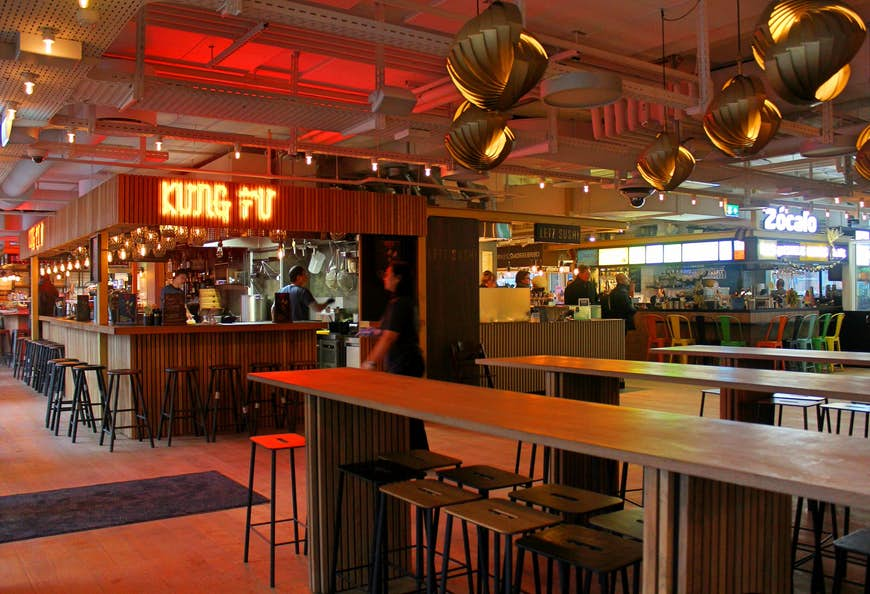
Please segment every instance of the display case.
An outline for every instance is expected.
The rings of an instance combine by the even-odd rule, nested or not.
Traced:
[[[859,311],[870,311],[870,241],[855,241],[850,245],[849,264],[849,281],[844,282],[844,309]]]

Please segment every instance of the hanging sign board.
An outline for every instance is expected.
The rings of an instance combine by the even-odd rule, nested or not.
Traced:
[[[782,231],[800,233],[816,233],[818,229],[818,219],[807,211],[799,215],[790,214],[784,207],[777,208],[773,206],[763,209],[763,217],[762,226],[764,230],[775,231]]]
[[[517,268],[528,267],[542,264],[544,250],[542,245],[531,244],[523,246],[518,245],[514,246],[499,246],[497,252],[497,265],[499,269],[508,268]]]
[[[534,223],[534,242],[561,243],[575,243],[579,244],[581,241],[580,235],[581,231],[580,226],[574,225],[567,225],[540,223]]]

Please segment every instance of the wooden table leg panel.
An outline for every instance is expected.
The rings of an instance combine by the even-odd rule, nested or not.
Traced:
[[[720,419],[769,424],[774,424],[774,406],[759,406],[757,402],[771,397],[772,393],[759,392],[721,388],[720,393]]]
[[[644,534],[644,592],[658,592],[742,594],[746,592],[764,592],[770,594],[788,594],[791,590],[791,573],[789,565],[789,551],[791,500],[790,496],[715,481],[647,469],[645,482],[646,500]]]
[[[405,450],[410,448],[408,418],[309,395],[306,399],[307,483],[310,560],[309,573],[311,591],[317,593],[326,591],[329,581],[335,514],[335,504],[339,465],[373,459],[384,452]],[[374,499],[370,485],[349,477],[345,481],[341,544],[338,567],[360,566],[368,563],[373,527]],[[389,545],[407,542],[409,531],[407,514],[401,513],[399,504],[388,508],[387,524],[389,528],[387,538]]]

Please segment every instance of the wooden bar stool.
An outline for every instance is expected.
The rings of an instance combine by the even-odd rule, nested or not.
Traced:
[[[72,412],[72,407],[73,403],[72,396],[68,399],[66,397],[66,376],[68,370],[74,384],[75,376],[72,370],[75,366],[79,365],[83,362],[75,359],[54,364],[57,370],[54,380],[55,385],[50,391],[50,395],[48,401],[49,411],[48,428],[53,431],[55,436],[59,435],[60,417],[63,412]]]
[[[204,435],[209,442],[209,435],[205,422],[205,412],[199,394],[199,385],[197,377],[198,368],[194,366],[165,368],[166,380],[162,402],[158,432],[158,440],[162,439],[164,423],[168,423],[167,447],[171,447],[174,420],[189,418],[193,420],[195,435]],[[180,376],[184,376],[186,386],[187,408],[176,410],[176,401],[182,399]]]
[[[444,511],[448,519],[445,529],[444,546],[444,560],[440,590],[441,594],[446,592],[446,572],[452,536],[452,519],[457,518],[476,527],[478,536],[477,592],[483,594],[489,591],[489,538],[491,533],[494,564],[493,578],[494,584],[493,592],[513,593],[513,541],[515,537],[558,524],[561,520],[560,516],[544,512],[504,499],[481,499],[476,501],[445,507]],[[521,572],[518,563],[516,584],[520,584]]]
[[[570,568],[575,568],[577,579],[577,591],[591,592],[591,582],[594,575],[598,576],[600,592],[605,593],[612,592],[611,579],[615,580],[617,572],[622,578],[622,594],[629,594],[628,568],[633,568],[633,585],[630,590],[635,594],[640,593],[640,565],[643,555],[643,544],[581,526],[569,524],[562,524],[522,538],[517,542],[518,551],[528,551],[554,561],[558,564],[561,590],[562,594],[568,594],[570,582]],[[518,569],[517,582],[521,580],[522,565]],[[581,590],[581,579],[584,585]]]
[[[242,407],[242,421],[251,436],[257,434],[261,413],[261,409],[264,404],[271,404],[274,423],[277,427],[279,418],[277,389],[257,382],[248,381],[245,400]],[[277,362],[252,362],[249,367],[248,373],[279,371],[280,366]]]
[[[459,459],[428,450],[408,450],[410,451],[385,453],[380,455],[379,459],[392,463],[417,472],[423,472],[451,467],[457,468],[461,466],[462,461]]]
[[[95,434],[98,430],[97,419],[93,409],[94,403],[91,396],[91,391],[87,377],[88,372],[94,373],[96,380],[101,416],[105,409],[107,398],[106,382],[104,375],[106,367],[101,365],[83,363],[73,366],[72,371],[74,379],[74,389],[72,403],[72,409],[68,432],[74,444],[76,440],[78,425],[85,424],[92,429]]]
[[[29,333],[21,330],[13,330],[12,355],[12,359],[11,363],[13,368],[13,378],[20,379],[23,368],[23,364],[25,360],[26,343],[29,339]]]
[[[65,383],[65,367],[59,366],[60,363],[80,363],[78,359],[62,358],[49,360],[48,366],[45,395],[47,399],[45,419],[45,427],[49,428],[55,399],[64,397]]]
[[[481,495],[431,479],[421,479],[388,484],[380,487],[379,518],[376,527],[377,532],[374,551],[372,556],[375,561],[375,567],[371,592],[380,592],[388,577],[386,566],[381,561],[384,556],[382,552],[386,547],[384,541],[386,530],[385,521],[386,497],[391,497],[414,507],[416,524],[416,546],[415,578],[418,590],[422,589],[424,577],[424,550],[426,555],[425,568],[426,594],[434,594],[436,577],[435,560],[439,513],[442,508],[479,499]],[[463,567],[470,572],[470,567]]]
[[[596,527],[618,535],[628,537],[638,541],[643,541],[643,532],[644,510],[632,508],[593,516],[589,519],[589,524]]]
[[[241,366],[236,364],[215,364],[209,366],[210,373],[207,394],[207,400],[204,413],[206,417],[211,416],[211,441],[215,441],[218,425],[218,416],[221,411],[228,411],[237,432],[241,430],[242,426],[240,413],[239,398],[241,391]]]
[[[251,450],[244,550],[243,560],[247,564],[249,555],[250,535],[252,531],[270,544],[270,586],[275,588],[275,548],[293,543],[297,555],[300,551],[299,543],[304,543],[304,554],[307,554],[308,545],[306,536],[300,538],[299,527],[307,529],[307,525],[299,520],[297,503],[295,454],[297,449],[305,447],[306,441],[304,436],[293,433],[251,436]],[[252,513],[256,452],[258,446],[271,452],[270,497],[270,513],[268,521],[252,522]],[[291,497],[291,506],[292,516],[281,519],[276,518],[276,467],[277,451],[289,450]],[[293,539],[280,542],[276,542],[276,524],[293,523]],[[270,527],[268,539],[256,530],[257,527],[266,525]]]
[[[140,442],[143,438],[143,434],[147,432],[151,448],[155,447],[148,413],[142,386],[142,371],[137,369],[114,369],[107,372],[109,382],[106,402],[104,407],[100,441],[101,447],[108,432],[110,439],[110,452],[113,452],[117,429],[135,428]],[[130,405],[126,408],[120,408],[119,400],[120,386],[123,377],[129,378],[130,392]],[[117,425],[117,419],[118,413],[131,413],[131,425]]]

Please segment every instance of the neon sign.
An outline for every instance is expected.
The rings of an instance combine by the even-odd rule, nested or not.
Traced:
[[[765,230],[778,231],[785,231],[801,233],[816,233],[818,229],[818,219],[805,210],[801,215],[790,215],[784,207],[777,208],[773,207],[764,208],[764,216],[763,227]]]
[[[242,221],[256,220],[265,222],[272,219],[273,203],[277,195],[276,190],[265,186],[240,186],[232,196],[226,184],[198,181],[161,180],[161,215],[172,218],[201,217],[218,221],[228,225],[230,221],[230,216],[234,203],[237,208],[238,218]]]
[[[44,224],[40,222],[30,228],[27,232],[27,237],[28,247],[31,251],[35,251],[41,248],[44,243]]]

